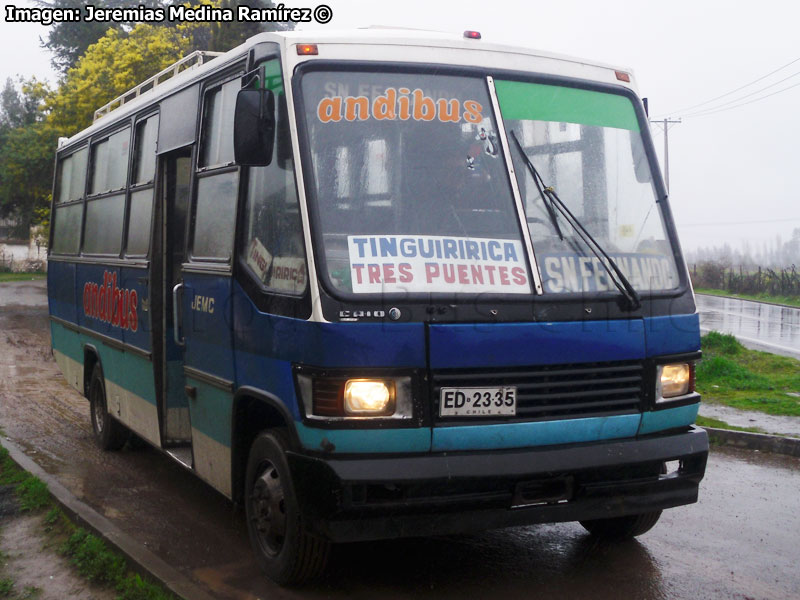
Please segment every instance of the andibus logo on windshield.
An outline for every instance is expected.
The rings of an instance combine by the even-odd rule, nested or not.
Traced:
[[[138,317],[137,312],[138,296],[135,290],[117,288],[117,274],[105,271],[102,284],[88,282],[84,284],[83,299],[84,315],[91,317],[120,328],[136,332],[138,328]]]
[[[363,121],[372,118],[376,120],[398,120],[433,121],[458,123],[463,119],[466,123],[478,124],[483,121],[482,111],[483,107],[480,103],[474,100],[461,101],[455,98],[435,100],[424,93],[421,89],[400,88],[388,87],[384,93],[376,96],[372,101],[365,95],[344,97],[340,95],[322,98],[317,105],[317,117],[323,123],[345,121]]]

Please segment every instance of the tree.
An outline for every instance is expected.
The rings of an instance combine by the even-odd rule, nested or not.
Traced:
[[[189,52],[190,41],[181,27],[169,28],[144,24],[139,24],[128,33],[114,29],[110,30],[86,51],[73,69],[69,70],[59,89],[49,100],[51,110],[50,121],[53,127],[63,135],[71,135],[91,124],[95,110],[178,60]]]
[[[54,69],[66,75],[78,62],[88,49],[108,33],[109,29],[128,33],[138,24],[131,22],[110,23],[79,20],[75,22],[69,21],[52,24],[46,38],[40,41],[53,55],[51,62]],[[259,32],[293,29],[294,23],[266,23],[246,22],[218,23],[196,23],[183,28],[183,32],[191,37],[191,50],[226,51],[238,45]],[[234,9],[242,3],[255,8],[275,8],[275,3],[271,0],[193,0],[189,1],[175,0],[141,0],[134,2],[127,0],[97,0],[91,4],[98,8],[130,8],[136,6],[155,8],[166,8],[170,5],[186,4],[195,6],[201,4]],[[87,3],[82,0],[35,0],[37,6],[51,8],[84,8]],[[156,26],[175,27],[191,24],[175,24],[165,21],[161,23],[149,23]]]
[[[46,38],[41,41],[42,46],[50,51],[53,55],[51,62],[54,69],[64,74],[76,66],[78,61],[88,48],[107,33],[109,29],[121,30],[133,27],[133,23],[120,23],[88,21],[82,19],[78,21],[65,21],[51,25]],[[139,4],[151,7],[159,6],[166,3],[151,0],[131,3],[130,0],[97,0],[92,3],[96,8],[129,8],[134,5]],[[57,8],[70,9],[79,8],[82,12],[87,3],[81,0],[34,0],[38,6],[44,8]]]
[[[6,80],[5,85],[0,93],[0,128],[4,131],[23,125],[23,107],[20,95],[12,80],[9,76]]]
[[[289,29],[293,24],[237,23],[197,23],[187,22],[165,26],[140,23],[128,31],[124,27],[109,30],[85,51],[72,69],[67,72],[58,91],[51,99],[51,124],[64,135],[71,135],[91,124],[94,110],[107,103],[196,49],[219,51],[226,51],[238,45],[268,25]],[[203,0],[191,3],[234,8],[238,5],[238,1]],[[272,6],[271,2],[251,3],[264,7]]]
[[[21,79],[19,91],[9,79],[0,94],[0,134],[2,138],[0,145],[0,216],[15,216],[26,231],[33,218],[33,210],[46,206],[51,187],[53,163],[57,134],[46,120],[47,116],[43,103],[44,98],[50,93],[45,84],[34,78],[26,81]]]
[[[53,160],[58,135],[44,120],[33,124],[14,129],[7,133],[0,149],[0,213],[4,216],[15,216],[26,231],[33,220],[35,209],[47,206],[47,199],[51,191],[53,171]]]

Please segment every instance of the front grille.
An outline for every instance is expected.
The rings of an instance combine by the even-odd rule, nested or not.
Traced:
[[[486,387],[515,386],[517,390],[517,409],[515,417],[487,417],[492,419],[511,420],[526,420],[556,418],[567,418],[640,412],[643,390],[643,363],[639,361],[619,361],[615,362],[572,364],[486,370],[443,370],[432,372],[432,386],[433,410],[436,422],[470,422],[480,419],[475,417],[438,417],[441,387]]]

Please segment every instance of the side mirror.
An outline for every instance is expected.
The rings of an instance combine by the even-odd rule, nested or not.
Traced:
[[[237,164],[244,166],[266,166],[271,164],[275,137],[275,103],[273,91],[265,89],[242,89],[238,93],[236,102],[234,124],[234,157]]]

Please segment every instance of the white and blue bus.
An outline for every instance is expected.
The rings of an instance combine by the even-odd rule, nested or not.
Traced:
[[[119,449],[132,432],[171,456],[230,499],[244,505],[253,548],[264,571],[279,583],[299,582],[322,572],[332,543],[479,530],[544,522],[579,521],[595,536],[623,538],[642,534],[655,524],[663,509],[695,502],[708,455],[707,435],[693,425],[700,399],[694,388],[695,362],[701,357],[698,315],[642,103],[636,95],[630,71],[527,49],[485,43],[477,32],[455,35],[367,29],[358,32],[265,32],[220,57],[201,54],[154,78],[98,112],[94,125],[58,145],[48,280],[53,353],[69,383],[89,399],[95,439],[103,449]]]

